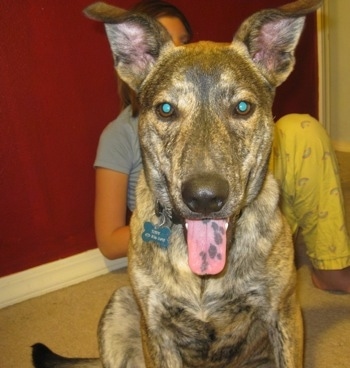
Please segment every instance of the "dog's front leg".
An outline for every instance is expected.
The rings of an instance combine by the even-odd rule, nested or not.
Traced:
[[[276,368],[303,368],[303,328],[301,312],[299,307],[294,301],[291,304],[285,305],[275,321],[271,323],[269,330],[269,336],[273,347],[276,364]]]
[[[142,317],[141,326],[142,342],[143,346],[145,362],[147,368],[183,368],[183,363],[180,355],[174,344],[174,342],[171,337],[167,335],[166,331],[164,331],[160,325],[158,329],[158,333],[151,332],[146,326]]]

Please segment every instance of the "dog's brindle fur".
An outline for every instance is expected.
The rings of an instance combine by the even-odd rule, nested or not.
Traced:
[[[99,330],[101,361],[63,360],[39,344],[34,347],[33,359],[37,367],[56,367],[81,366],[170,368],[185,367],[225,368],[234,367],[268,367],[289,368],[302,366],[302,322],[295,295],[296,276],[293,261],[293,249],[290,231],[278,207],[279,192],[275,181],[267,170],[273,135],[273,121],[271,110],[275,88],[287,78],[294,65],[294,51],[303,27],[305,15],[319,7],[320,1],[296,1],[278,9],[262,10],[245,21],[229,45],[204,42],[175,47],[165,29],[155,21],[143,15],[128,13],[103,4],[94,4],[85,11],[90,17],[104,21],[119,75],[137,91],[140,99],[139,134],[144,166],[137,189],[137,206],[132,218],[129,269],[132,288],[123,288],[115,292],[101,319]],[[149,222],[158,230],[170,227],[169,245],[165,247],[157,239],[153,242],[143,241],[144,224]],[[218,240],[207,249],[203,243],[202,253],[189,244],[203,235],[195,233],[195,227]],[[228,224],[225,245],[225,222]],[[215,233],[209,226],[218,226]],[[40,362],[43,354],[47,363]]]

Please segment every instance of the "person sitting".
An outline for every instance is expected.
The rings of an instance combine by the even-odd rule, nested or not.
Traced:
[[[329,137],[320,123],[309,114],[288,114],[275,123],[275,138],[270,163],[270,169],[279,183],[281,190],[281,209],[288,221],[294,233],[300,228],[304,239],[307,253],[312,265],[312,280],[316,287],[325,290],[350,292],[350,242],[346,227],[343,200],[336,159]],[[130,234],[127,216],[127,207],[131,213],[135,207],[135,188],[142,165],[137,129],[139,108],[136,95],[122,80],[118,82],[123,110],[119,116],[105,128],[101,136],[94,165],[96,170],[95,228],[98,247],[106,258],[113,259],[126,256]],[[156,19],[167,29],[176,45],[186,44],[192,39],[192,32],[189,22],[180,10],[167,2],[158,0],[143,0],[131,10],[144,13]]]

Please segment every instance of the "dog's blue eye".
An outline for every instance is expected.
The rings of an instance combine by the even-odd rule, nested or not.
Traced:
[[[245,112],[248,110],[248,105],[245,101],[241,101],[238,105],[238,109],[239,111],[244,113]]]
[[[172,108],[170,104],[166,103],[165,103],[161,105],[162,112],[165,114],[169,114],[172,110]]]
[[[173,116],[175,112],[175,110],[173,106],[169,103],[167,102],[165,102],[158,105],[157,110],[160,116],[164,118],[168,118]]]
[[[244,101],[240,101],[236,106],[235,108],[235,112],[240,115],[246,115],[250,112],[251,108],[251,104],[248,102]]]

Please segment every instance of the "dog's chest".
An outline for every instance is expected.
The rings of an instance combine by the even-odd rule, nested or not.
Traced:
[[[266,348],[268,341],[267,335],[262,323],[256,318],[257,310],[246,302],[245,298],[236,298],[222,296],[219,300],[209,296],[202,300],[202,304],[195,304],[189,300],[168,299],[163,301],[159,311],[160,327],[164,338],[170,338],[176,342],[176,347],[179,351],[183,359],[184,367],[204,367],[208,368],[225,367],[235,367],[252,359],[259,361],[266,358],[266,352],[261,357],[262,348]]]

